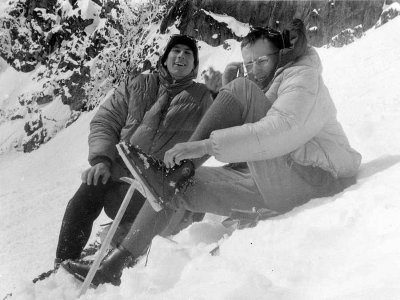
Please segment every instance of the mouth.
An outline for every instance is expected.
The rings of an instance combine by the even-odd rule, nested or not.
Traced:
[[[263,74],[255,74],[253,75],[256,80],[259,81],[263,81],[269,77],[269,74],[265,74],[261,73]]]
[[[181,67],[187,66],[186,65],[186,64],[181,62],[175,62],[174,65]]]

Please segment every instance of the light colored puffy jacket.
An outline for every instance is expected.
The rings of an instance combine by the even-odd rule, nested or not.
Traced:
[[[306,54],[297,61],[289,63],[277,71],[270,87],[266,93],[266,97],[272,104],[265,117],[255,123],[251,123],[236,127],[214,131],[210,137],[212,142],[214,154],[217,159],[224,162],[235,162],[246,161],[254,165],[255,169],[259,169],[263,161],[289,154],[293,160],[299,164],[317,166],[329,172],[335,177],[351,177],[356,175],[361,162],[361,155],[350,147],[348,140],[336,117],[336,109],[322,78],[322,66],[318,55],[314,48],[309,48]]]

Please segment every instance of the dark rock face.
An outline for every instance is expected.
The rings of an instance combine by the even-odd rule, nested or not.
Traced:
[[[178,0],[165,19],[164,29],[179,19],[179,28],[183,33],[191,35],[212,45],[221,44],[227,38],[237,38],[225,24],[215,25],[202,9],[219,14],[226,14],[235,18],[239,21],[256,26],[268,26],[282,30],[290,23],[293,18],[299,18],[303,20],[308,30],[308,37],[311,44],[315,46],[321,46],[329,43],[332,37],[349,28],[353,30],[357,26],[361,25],[364,30],[371,28],[378,21],[385,0],[353,1],[282,1],[261,1],[199,0],[195,1],[185,0]],[[214,33],[218,33],[221,37],[217,39],[211,38]]]
[[[53,14],[56,10],[55,6],[57,2],[57,0],[27,0],[25,3],[25,11],[24,16],[29,19],[33,17],[35,17],[35,12],[37,8],[42,8],[46,9],[48,13],[52,13]]]
[[[335,47],[341,47],[348,44],[352,43],[355,39],[360,38],[361,38],[364,33],[361,25],[357,26],[353,29],[346,29],[342,31],[337,35],[331,38],[331,41],[329,45]]]
[[[223,23],[220,23],[204,12],[201,8],[201,2],[200,6],[196,6],[193,1],[185,0],[183,1],[177,1],[164,19],[160,27],[160,32],[165,33],[166,29],[173,24],[176,20],[180,20],[178,28],[181,32],[197,38],[197,39],[205,41],[210,45],[217,46],[223,43],[227,39],[233,39],[238,37]],[[219,37],[213,38],[212,36],[217,33]]]
[[[43,124],[42,119],[40,116],[39,118],[33,121],[25,123],[24,128],[24,129],[28,136],[31,136],[34,132],[43,127]]]
[[[3,16],[0,22],[0,29],[3,33],[2,36],[4,44],[0,48],[0,56],[4,59],[17,70],[24,72],[29,72],[33,70],[38,63],[48,63],[49,55],[60,48],[63,41],[71,41],[74,37],[84,41],[86,35],[85,28],[93,23],[93,19],[82,19],[81,12],[76,6],[76,1],[69,1],[73,8],[77,9],[77,14],[69,15],[63,15],[62,8],[57,0],[18,0],[11,8],[7,15]],[[104,49],[105,40],[98,36],[93,36],[92,46],[88,52],[92,58]],[[102,11],[102,15],[107,16],[107,10],[118,6],[118,1],[108,1]],[[112,6],[107,4],[112,2]]]
[[[83,67],[74,71],[68,80],[61,80],[57,82],[60,86],[60,91],[61,99],[63,103],[69,105],[72,110],[81,110],[84,105],[86,98],[86,92],[83,87],[85,83],[89,82],[90,78],[90,71],[88,67]],[[70,96],[73,95],[73,97]]]
[[[334,46],[339,46],[352,41],[351,32],[359,29],[366,30],[375,24],[381,13],[384,0],[354,1],[336,1],[332,0],[322,1],[240,1],[224,0],[178,0],[168,1],[166,7],[171,7],[169,11],[163,18],[160,28],[160,33],[165,33],[168,27],[178,21],[177,27],[181,32],[195,37],[213,46],[222,45],[226,39],[240,39],[228,28],[227,24],[219,22],[206,13],[225,14],[234,17],[239,21],[257,26],[269,26],[279,29],[285,28],[295,16],[305,21],[309,40],[312,45],[319,46],[330,43]],[[0,39],[0,56],[16,69],[25,72],[31,71],[40,63],[48,63],[49,55],[61,47],[62,41],[69,41],[73,38],[77,38],[83,41],[88,40],[84,29],[93,23],[93,19],[83,19],[79,14],[64,16],[58,0],[17,0],[8,13],[9,17],[3,17],[0,24],[0,28],[8,32],[8,36],[4,35]],[[107,19],[108,26],[118,31],[122,36],[126,35],[123,23],[112,16],[112,10],[122,14],[120,1],[101,1],[97,0],[93,2],[101,6],[100,17]],[[99,55],[109,41],[107,29],[103,33],[95,32],[89,39],[89,45],[85,48],[86,54],[85,60],[89,60]],[[79,63],[74,65],[71,61],[79,62],[79,57],[72,57],[72,60],[61,62],[60,66],[66,70],[80,69]],[[383,22],[397,14],[396,10],[386,13]],[[77,1],[70,0],[71,7],[77,9]],[[337,42],[338,34],[341,42]],[[28,30],[18,30],[24,27]],[[336,36],[336,41],[330,40]]]
[[[400,11],[393,8],[389,8],[382,12],[382,14],[379,21],[376,26],[377,27],[379,27],[386,23],[390,20],[400,15]],[[392,2],[393,1],[388,1],[391,2],[386,4],[391,4]]]
[[[115,12],[120,13],[119,1],[106,1],[102,8],[103,1],[88,2],[93,7],[91,11],[95,10],[96,3],[99,12],[92,17],[100,16],[105,20],[106,26],[101,30],[97,30],[90,36],[86,30],[93,23],[95,19],[83,17],[77,1],[41,0],[17,0],[12,2],[6,13],[1,16],[0,23],[0,56],[6,60],[9,65],[22,72],[29,72],[38,67],[35,78],[42,83],[43,90],[20,96],[20,103],[21,107],[18,112],[5,114],[10,121],[23,118],[29,119],[24,126],[26,137],[22,145],[23,151],[31,151],[35,149],[42,143],[48,140],[47,131],[43,124],[41,112],[39,105],[47,104],[57,97],[60,97],[63,103],[69,105],[72,111],[71,115],[76,116],[73,112],[84,109],[88,98],[87,87],[92,79],[90,68],[86,63],[98,56],[111,39],[114,43],[114,47],[118,45],[116,34],[108,34],[112,31],[122,32],[123,28],[119,22],[119,14],[115,19]],[[71,116],[71,122],[77,119]]]
[[[30,152],[39,148],[41,144],[42,144],[48,141],[47,134],[47,130],[42,127],[35,131],[29,136],[28,137],[23,144],[23,150],[25,153]]]
[[[23,94],[19,96],[19,104],[21,105],[24,115],[27,116],[27,120],[24,125],[24,130],[26,135],[22,144],[22,148],[24,152],[30,152],[40,147],[40,145],[49,140],[46,128],[43,127],[43,121],[40,109],[38,108],[37,99],[39,95],[36,93],[31,94]],[[19,116],[19,113],[14,116]]]

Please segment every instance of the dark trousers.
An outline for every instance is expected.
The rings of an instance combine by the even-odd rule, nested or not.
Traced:
[[[56,253],[56,257],[62,260],[69,259],[75,259],[79,258],[82,251],[88,241],[91,234],[93,223],[100,214],[103,208],[108,217],[114,219],[130,185],[126,183],[109,180],[105,185],[100,183],[96,186],[82,183],[78,190],[69,202],[64,215],[61,227],[57,249]],[[121,221],[121,225],[126,222],[132,223],[146,200],[139,192],[135,191],[128,207]]]

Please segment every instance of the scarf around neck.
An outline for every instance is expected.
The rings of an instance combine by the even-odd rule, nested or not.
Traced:
[[[165,66],[161,65],[160,65],[159,69],[159,73],[160,85],[164,87],[167,91],[170,97],[173,97],[186,88],[193,84],[193,79],[197,78],[197,73],[198,67],[197,67],[191,71],[188,75],[180,79],[175,80],[170,74]]]
[[[194,83],[193,80],[197,75],[197,67],[189,74],[183,78],[175,81],[164,66],[160,66],[159,71],[159,84],[157,98],[153,105],[146,111],[140,126],[137,129],[130,138],[131,144],[138,146],[145,152],[151,155],[153,151],[157,150],[160,146],[158,142],[156,141],[157,137],[156,135],[164,119],[173,98],[181,92],[189,87]]]

